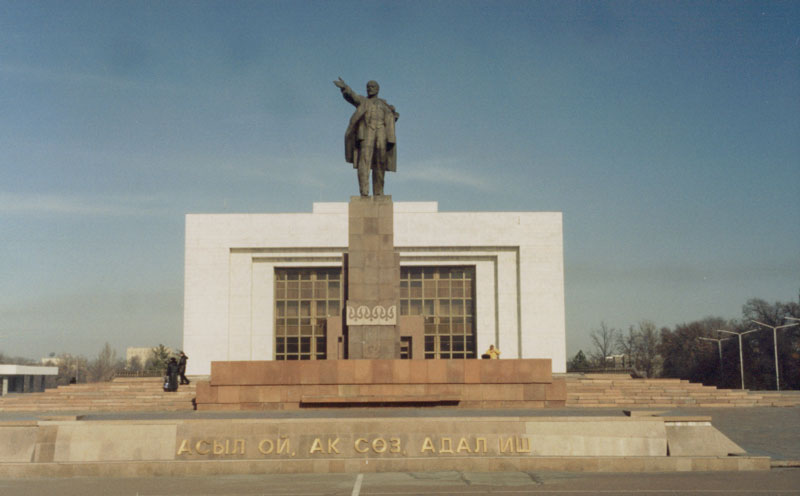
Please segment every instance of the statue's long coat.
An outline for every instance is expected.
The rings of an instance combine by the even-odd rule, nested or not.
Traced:
[[[366,124],[364,120],[367,97],[356,94],[348,87],[342,91],[344,98],[349,102],[357,107],[350,119],[345,135],[345,158],[348,163],[352,163],[354,168],[358,168],[358,152],[357,143],[366,138]],[[396,172],[396,158],[395,113],[393,108],[383,99],[377,99],[386,108],[384,125],[386,138],[386,163],[383,168],[388,171]],[[377,154],[374,154],[372,168],[376,167]]]

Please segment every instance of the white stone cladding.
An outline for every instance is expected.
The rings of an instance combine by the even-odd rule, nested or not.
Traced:
[[[209,375],[211,361],[244,360],[272,360],[274,356],[273,276],[275,267],[340,267],[347,247],[348,203],[314,203],[312,213],[252,214],[187,214],[186,219],[184,325],[183,348],[189,357],[187,374]],[[553,372],[565,372],[566,361],[562,215],[558,212],[438,212],[437,202],[395,202],[394,207],[394,245],[400,254],[401,266],[426,265],[472,265],[476,272],[475,312],[478,355],[493,344],[502,351],[501,358],[552,358]]]

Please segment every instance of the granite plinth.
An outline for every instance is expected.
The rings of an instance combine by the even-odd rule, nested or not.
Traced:
[[[211,381],[197,383],[196,405],[199,410],[293,409],[309,404],[320,406],[326,403],[359,406],[366,404],[397,403],[397,398],[404,398],[407,403],[432,404],[454,404],[466,408],[540,408],[565,406],[566,390],[564,379],[552,379],[550,359],[470,360],[399,360],[363,359],[359,360],[212,362]]]
[[[356,325],[354,326],[348,326],[349,352],[349,356],[352,358],[358,357],[364,359],[393,359],[399,355],[399,341],[397,336],[396,327],[393,325]]]

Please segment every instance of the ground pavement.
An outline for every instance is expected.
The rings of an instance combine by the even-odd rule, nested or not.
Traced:
[[[40,495],[68,496],[119,495],[141,496],[184,495],[200,496],[257,495],[403,495],[486,494],[511,495],[522,494],[585,495],[640,494],[648,496],[673,495],[800,495],[800,407],[715,408],[684,408],[659,410],[669,415],[710,415],[714,426],[751,454],[771,456],[774,468],[770,472],[627,474],[586,474],[541,472],[485,473],[454,472],[420,473],[267,475],[207,477],[28,479],[22,480],[0,479],[0,493],[4,496]],[[144,412],[85,415],[87,420],[170,418],[294,418],[347,417],[506,416],[596,416],[623,415],[622,410],[574,408],[538,410],[462,410],[446,408],[407,408],[395,409],[361,408],[352,410],[324,409],[277,412]],[[46,414],[0,414],[0,421],[37,418]]]

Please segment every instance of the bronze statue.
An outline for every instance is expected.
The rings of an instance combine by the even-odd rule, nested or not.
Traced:
[[[376,81],[369,81],[366,86],[367,96],[358,95],[340,78],[333,83],[340,89],[345,100],[355,106],[356,110],[351,117],[345,135],[345,159],[357,169],[360,195],[369,197],[369,174],[372,169],[372,188],[374,197],[383,195],[384,179],[385,171],[396,172],[396,150],[395,121],[400,117],[394,107],[388,104],[385,100],[378,98],[379,86]]]

